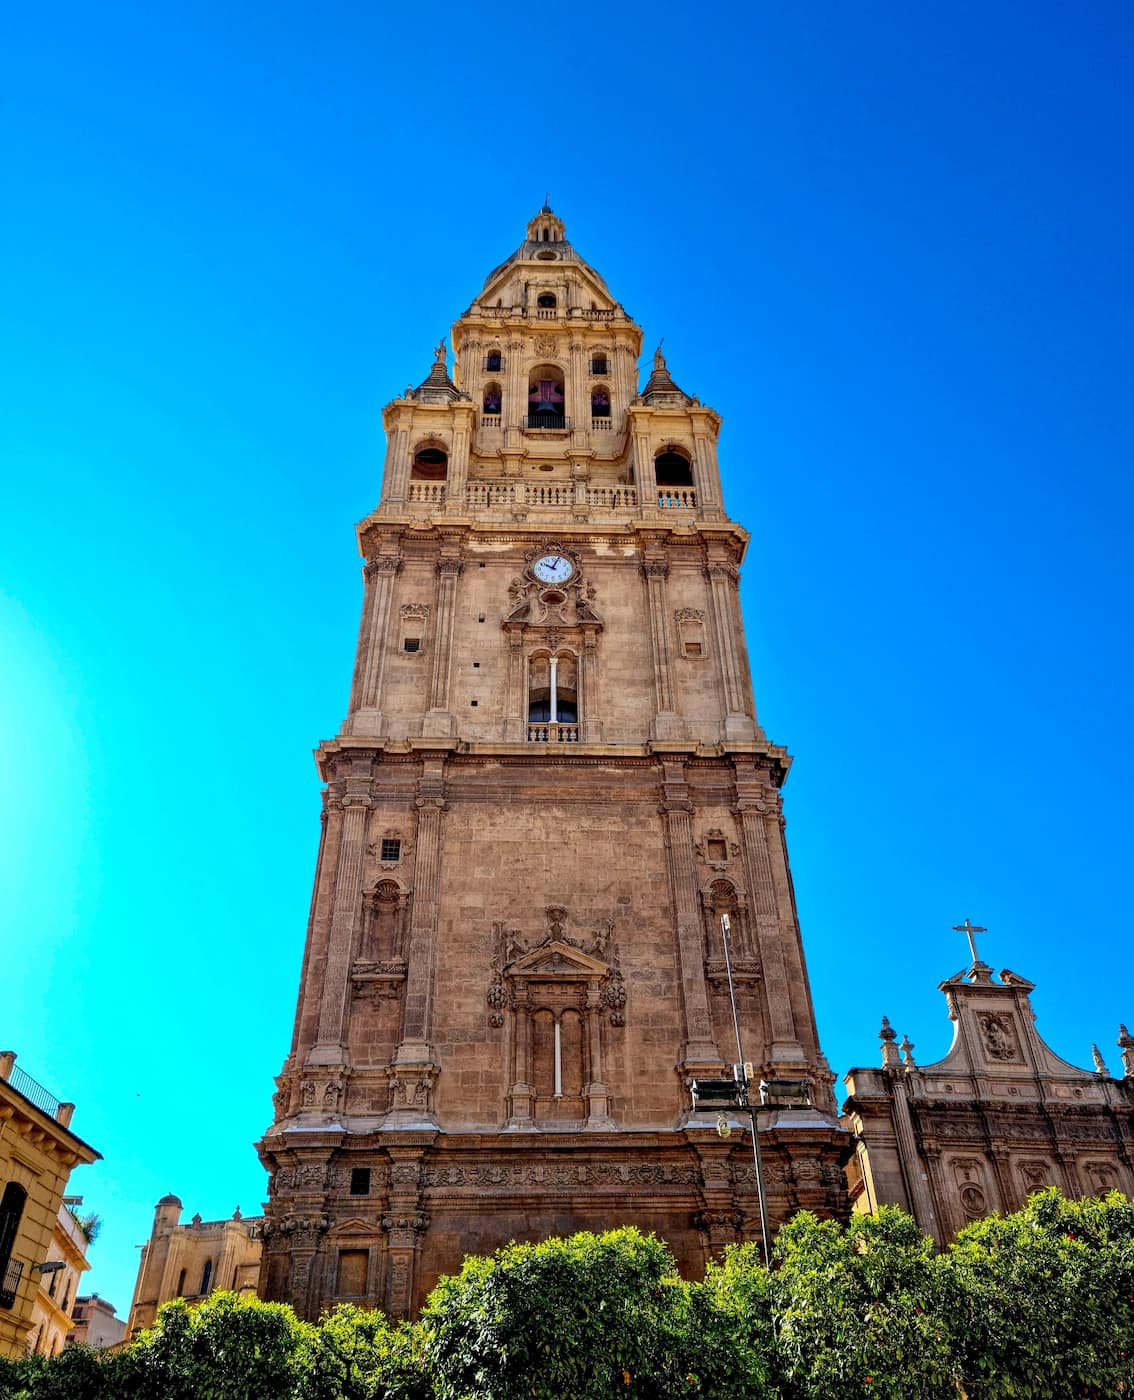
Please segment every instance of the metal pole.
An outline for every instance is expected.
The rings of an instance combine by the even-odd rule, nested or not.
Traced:
[[[729,941],[730,925],[728,914],[721,914],[721,927],[730,999],[736,1039],[739,1065],[739,1081],[744,1103],[751,1117],[753,1154],[761,1229],[762,1256],[767,1270],[771,1268],[770,1235],[757,1117],[757,1106],[752,1103],[746,1065],[744,1058],[732,970]]]

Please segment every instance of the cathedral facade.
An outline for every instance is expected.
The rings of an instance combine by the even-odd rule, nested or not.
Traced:
[[[658,1231],[693,1275],[726,1244],[760,1234],[750,1132],[719,1136],[712,1116],[691,1112],[691,1080],[722,1075],[737,1057],[720,936],[720,915],[729,914],[744,1050],[758,1077],[806,1080],[813,1107],[759,1115],[772,1226],[802,1207],[840,1216],[849,1209],[842,1165],[850,1151],[816,1030],[785,847],[780,793],[791,759],[763,733],[755,711],[737,587],[748,536],[725,512],[717,458],[719,414],[677,386],[660,352],[639,388],[640,331],[546,205],[452,329],[453,369],[443,342],[426,379],[385,407],[387,446],[380,504],[358,527],[365,590],[349,711],[339,734],[316,752],[324,790],[323,824],[292,1044],[277,1084],[274,1121],[257,1147],[270,1176],[259,1292],[308,1314],[347,1298],[406,1316],[464,1256],[516,1241],[630,1223]]]

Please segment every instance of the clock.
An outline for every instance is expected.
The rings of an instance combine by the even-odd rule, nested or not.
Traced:
[[[532,567],[532,571],[535,577],[543,583],[564,585],[574,574],[574,567],[570,560],[561,555],[547,555],[539,558]]]

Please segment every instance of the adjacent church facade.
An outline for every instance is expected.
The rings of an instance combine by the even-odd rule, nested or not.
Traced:
[[[844,1215],[849,1134],[838,1122],[830,1071],[819,1046],[788,865],[780,791],[791,761],[758,724],[737,591],[748,535],[725,511],[717,459],[720,416],[676,384],[660,352],[639,388],[640,331],[546,205],[452,330],[453,369],[443,342],[427,378],[385,407],[387,446],[380,504],[358,527],[365,590],[349,710],[339,733],[316,751],[324,789],[323,823],[292,1044],[278,1080],[273,1123],[257,1147],[270,1175],[259,1291],[308,1315],[346,1298],[405,1315],[466,1255],[508,1242],[632,1222],[666,1237],[684,1270],[695,1273],[726,1244],[759,1235],[750,1134],[717,1135],[712,1117],[689,1112],[692,1078],[721,1075],[737,1056],[718,924],[729,913],[745,1052],[759,1076],[807,1081],[813,1108],[762,1114],[761,1138],[773,1226],[800,1208]]]

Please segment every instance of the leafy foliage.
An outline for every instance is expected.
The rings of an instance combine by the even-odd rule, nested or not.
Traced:
[[[1001,1397],[1049,1397],[1134,1394],[1134,1202],[1114,1191],[1102,1199],[1066,1200],[1053,1188],[1032,1196],[1024,1208],[1010,1216],[979,1221],[963,1230],[942,1261],[954,1284],[954,1341],[970,1400],[997,1400]]]
[[[775,1349],[783,1395],[794,1400],[815,1400],[836,1395],[850,1400],[870,1396],[956,1400],[955,1369],[947,1326],[946,1283],[932,1240],[921,1234],[914,1219],[899,1210],[884,1206],[878,1216],[855,1215],[845,1227],[801,1211],[778,1235],[775,1253],[780,1265],[770,1280],[777,1337]]]
[[[217,1292],[194,1310],[180,1299],[163,1307],[154,1328],[117,1355],[71,1347],[55,1357],[0,1361],[0,1400],[531,1400],[625,1396],[629,1400],[858,1400],[865,1396],[926,1400],[1052,1400],[1075,1396],[1134,1396],[1134,1203],[1115,1192],[1103,1199],[1067,1201],[1053,1190],[1033,1196],[1018,1213],[973,1224],[940,1256],[912,1219],[893,1208],[840,1225],[802,1212],[778,1235],[775,1270],[768,1274],[754,1245],[730,1248],[700,1284],[681,1280],[665,1244],[632,1228],[506,1247],[490,1258],[468,1258],[459,1275],[440,1280],[419,1323],[394,1325],[378,1312],[342,1305],[310,1325],[284,1306]]]

